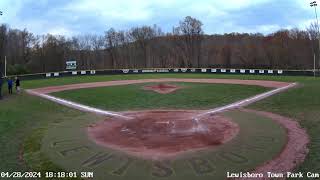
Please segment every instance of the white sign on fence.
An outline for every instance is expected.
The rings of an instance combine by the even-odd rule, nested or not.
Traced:
[[[217,69],[211,69],[212,74],[213,73],[216,73],[217,71]]]
[[[268,70],[268,74],[273,74],[273,70]]]
[[[220,70],[222,73],[226,73],[226,69],[222,69]]]
[[[255,73],[255,70],[250,70],[250,73],[253,74]]]
[[[203,73],[207,72],[207,69],[201,69],[202,74]]]
[[[91,74],[96,74],[96,71],[95,70],[91,70],[90,73]]]
[[[142,69],[142,73],[152,73],[156,71],[154,70],[148,69],[144,69],[143,71]],[[124,70],[126,71],[122,71],[125,73],[129,73],[129,70]]]
[[[278,74],[283,74],[283,70],[278,70]]]
[[[230,72],[232,73],[236,73],[236,70],[235,69],[231,69]]]
[[[77,71],[72,71],[72,75],[77,75]]]
[[[261,74],[264,74],[264,70],[259,70],[260,75]]]
[[[247,71],[245,69],[241,69],[240,72],[241,73],[245,73]]]
[[[46,73],[46,77],[51,77],[51,73]]]
[[[59,73],[57,72],[53,74],[55,75],[53,76],[58,77],[59,75]]]
[[[85,75],[86,73],[86,71],[81,71],[81,75]]]
[[[156,69],[155,72],[163,73],[167,73],[171,71],[168,69]]]
[[[182,68],[181,71],[183,72],[187,72],[188,69],[186,68]]]
[[[77,62],[75,61],[66,61],[66,69],[69,70],[73,70],[77,68]]]
[[[122,72],[126,74],[129,73],[130,70],[128,69],[123,69]]]

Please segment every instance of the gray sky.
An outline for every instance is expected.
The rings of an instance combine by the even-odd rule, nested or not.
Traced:
[[[227,1],[215,0],[116,0],[0,0],[0,9],[5,14],[0,17],[0,23],[7,23],[11,28],[27,29],[36,34],[43,34],[50,33],[70,36],[79,34],[94,33],[100,34],[112,27],[116,29],[124,30],[136,26],[157,24],[166,32],[170,32],[173,26],[177,26],[180,20],[187,16],[191,16],[196,18],[203,22],[203,28],[206,34],[226,33],[235,32],[246,32],[251,33],[260,32],[266,34],[284,28],[296,28],[305,29],[315,18],[314,9],[309,6],[310,0],[229,0]]]

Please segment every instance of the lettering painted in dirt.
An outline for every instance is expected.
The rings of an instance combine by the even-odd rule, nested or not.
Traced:
[[[122,135],[127,137],[132,146],[127,148],[138,147],[142,145],[133,138],[151,138],[143,134],[131,135],[135,131],[140,130],[140,133],[147,133],[151,130],[159,134],[156,137],[157,142],[164,143],[163,137],[168,136],[168,141],[172,133],[176,136],[191,135],[195,132],[206,132],[209,129],[202,129],[201,127],[193,128],[192,123],[188,124],[184,123],[188,119],[180,118],[179,113],[175,113],[174,119],[178,119],[181,123],[167,123],[168,119],[161,118],[165,114],[162,112],[150,112],[150,115],[161,117],[153,122],[156,122],[150,126],[147,122],[147,118],[138,114],[140,123],[130,123],[129,121],[117,122],[117,119],[108,119],[109,123],[106,121],[89,121],[78,125],[77,121],[63,122],[55,129],[53,128],[48,130],[43,140],[42,150],[53,163],[66,170],[75,170],[93,172],[97,179],[130,179],[130,177],[135,177],[140,180],[147,176],[150,179],[179,179],[188,178],[207,179],[213,177],[219,177],[223,179],[224,175],[230,168],[243,170],[252,169],[276,156],[282,150],[283,146],[281,146],[275,151],[273,145],[278,143],[281,138],[277,133],[269,133],[269,127],[282,129],[280,126],[267,126],[256,124],[250,119],[243,118],[243,120],[231,120],[239,126],[240,131],[233,139],[229,140],[225,143],[215,145],[208,148],[190,151],[179,154],[173,154],[164,158],[154,151],[157,147],[152,144],[148,144],[151,151],[147,157],[141,156],[141,152],[130,153],[126,150],[122,150],[112,147],[104,146],[92,140],[88,132],[88,128],[96,128],[96,123],[101,123],[107,127],[114,129],[118,128]],[[169,150],[177,144],[175,141],[165,148]],[[111,138],[116,134],[107,132],[105,138]],[[182,111],[192,115],[198,111]],[[234,118],[231,115],[225,114],[226,119]],[[260,158],[257,162],[251,157]],[[231,127],[227,122],[222,125]],[[248,128],[248,123],[252,126],[256,128]],[[96,131],[104,132],[103,128]],[[265,123],[274,123],[271,120]],[[115,126],[106,126],[110,123]],[[199,139],[203,138],[200,133]],[[129,113],[133,114],[136,112],[127,112]],[[119,140],[114,143],[120,143]],[[153,159],[149,157],[158,157]],[[245,128],[245,132],[241,131]]]
[[[103,169],[103,167],[112,167],[114,168],[109,168],[108,173],[112,176],[126,176],[131,167],[132,168],[138,165],[140,160],[126,155],[114,153],[112,151],[108,152],[97,152],[88,145],[79,146],[79,141],[75,139],[74,140],[70,139],[71,140],[63,140],[53,141],[51,144],[51,149],[62,155],[65,160],[70,159],[80,154],[84,156],[81,157],[80,167],[87,168],[94,171],[96,170]],[[197,156],[184,159],[153,161],[148,164],[150,170],[149,172],[153,177],[158,178],[167,178],[173,176],[179,175],[179,170],[173,165],[177,161],[184,162],[182,163],[185,167],[189,167],[195,176],[199,176],[204,175],[214,176],[216,172],[216,165],[215,160],[205,157]],[[244,156],[240,153],[231,151],[229,152],[211,153],[211,156],[220,158],[220,162],[231,164],[245,164],[249,161],[249,157]],[[243,144],[237,147],[239,151],[243,151],[250,150],[259,153],[263,150],[263,146],[268,144],[272,137],[262,136],[256,136],[261,142],[267,142],[263,145],[261,144],[257,145]],[[113,164],[113,161],[117,161],[119,164]]]

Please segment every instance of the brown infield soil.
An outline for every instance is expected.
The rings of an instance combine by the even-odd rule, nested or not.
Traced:
[[[90,138],[98,144],[107,147],[124,152],[128,154],[147,159],[157,160],[170,159],[184,153],[209,148],[220,145],[227,142],[237,135],[239,131],[239,126],[226,118],[219,115],[209,116],[209,115],[201,118],[201,122],[197,123],[192,117],[202,112],[200,111],[181,110],[179,111],[148,111],[124,112],[123,114],[132,118],[128,120],[114,117],[90,126],[87,129]]]
[[[148,159],[169,159],[185,153],[208,148],[213,148],[229,141],[237,135],[240,130],[237,124],[218,114],[202,116],[200,127],[191,117],[207,111],[193,111],[189,110],[185,111],[164,111],[152,110],[154,111],[123,112],[123,114],[132,118],[127,120],[115,117],[111,117],[104,121],[88,126],[87,130],[89,137],[99,145],[125,152],[132,155]],[[305,158],[308,152],[307,144],[309,143],[309,138],[305,130],[301,128],[298,122],[292,119],[271,113],[245,109],[241,111],[255,113],[270,118],[284,127],[287,131],[288,141],[280,154],[270,161],[256,168],[253,172],[257,173],[276,172],[285,172],[294,170]],[[34,92],[45,94],[67,90],[98,87],[122,85],[141,83],[156,83],[179,82],[208,83],[236,84],[245,85],[254,85],[272,88],[280,88],[288,85],[291,83],[273,81],[251,80],[223,79],[183,79],[168,78],[164,79],[153,79],[131,80],[112,81],[76,84],[33,89]],[[167,93],[168,89],[180,88],[178,87],[167,87],[167,85],[143,87],[148,90],[153,90],[160,93]]]

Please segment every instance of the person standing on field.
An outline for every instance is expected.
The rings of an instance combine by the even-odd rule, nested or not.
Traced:
[[[20,80],[17,76],[16,78],[15,84],[16,86],[16,90],[19,94],[20,90]]]
[[[12,91],[13,85],[13,81],[10,77],[7,81],[8,85],[9,94],[10,94],[14,93]]]

